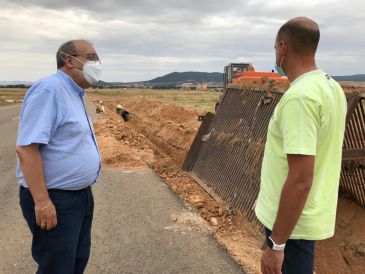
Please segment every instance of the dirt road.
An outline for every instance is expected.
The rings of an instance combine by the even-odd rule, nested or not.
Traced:
[[[15,149],[19,111],[20,106],[8,106],[0,108],[0,130],[1,134],[0,151],[0,173],[2,178],[0,186],[0,193],[1,197],[0,202],[0,247],[0,273],[32,273],[28,270],[34,269],[34,265],[30,256],[29,250],[31,243],[28,230],[21,214],[18,198],[18,186],[16,182],[15,171],[16,162]]]
[[[130,170],[114,168],[103,169],[100,181],[94,186],[95,206],[92,255],[86,273],[243,273],[241,267],[229,257],[226,251],[221,248],[209,233],[204,221],[196,214],[188,208],[152,170],[147,168]],[[30,234],[20,211],[17,192],[18,188],[15,176],[16,157],[14,152],[19,111],[19,106],[0,108],[0,130],[1,134],[0,151],[1,155],[0,168],[3,180],[0,186],[0,232],[0,273],[35,273],[35,265],[31,259],[30,250],[31,241]],[[88,102],[92,115],[94,111],[93,106]]]

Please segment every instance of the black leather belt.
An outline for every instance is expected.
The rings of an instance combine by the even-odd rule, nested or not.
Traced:
[[[91,186],[89,186],[87,187],[82,189],[76,190],[72,190],[56,189],[57,188],[52,189],[48,189],[48,192],[54,193],[59,192],[80,192],[85,191],[91,189]],[[27,188],[21,185],[20,188],[21,190],[25,190],[30,191],[29,188]]]

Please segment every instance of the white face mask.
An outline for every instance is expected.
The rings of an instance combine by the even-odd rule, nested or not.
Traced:
[[[100,61],[88,61],[84,63],[83,68],[83,74],[87,82],[92,86],[97,84],[100,79],[102,72],[102,67]]]
[[[99,61],[91,61],[91,60],[84,62],[74,56],[71,55],[69,55],[82,63],[83,63],[83,70],[76,68],[74,68],[81,72],[82,72],[84,77],[88,83],[92,86],[96,85],[100,79],[103,70],[101,64],[102,63],[98,60]],[[62,53],[67,54],[67,53],[62,52]]]

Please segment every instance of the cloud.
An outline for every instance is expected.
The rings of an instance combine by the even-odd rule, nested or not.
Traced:
[[[365,32],[362,27],[364,20],[362,1],[343,2],[338,0],[306,1],[254,0],[222,2],[217,0],[156,1],[146,0],[122,1],[76,1],[22,0],[6,1],[0,0],[0,34],[2,38],[0,62],[0,80],[33,80],[53,72],[55,68],[54,56],[57,49],[64,41],[76,38],[84,38],[93,42],[101,57],[105,70],[103,77],[105,81],[130,81],[145,80],[174,71],[222,71],[225,64],[239,60],[253,62],[257,70],[271,70],[274,64],[274,54],[273,45],[277,30],[288,19],[302,15],[309,16],[319,23],[321,30],[321,39],[318,52],[318,63],[331,74],[364,73],[362,66],[365,60],[362,47],[365,43]]]

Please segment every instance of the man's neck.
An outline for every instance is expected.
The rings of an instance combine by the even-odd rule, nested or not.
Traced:
[[[82,85],[81,81],[76,73],[80,73],[78,72],[73,69],[68,69],[64,67],[59,69],[62,71],[70,77],[77,85],[83,89],[85,89],[89,86],[86,86]]]
[[[291,64],[288,64],[287,72],[288,70],[287,76],[290,82],[292,82],[299,77],[304,74],[311,71],[317,70],[317,67],[314,58],[294,58],[296,59],[291,59]]]

